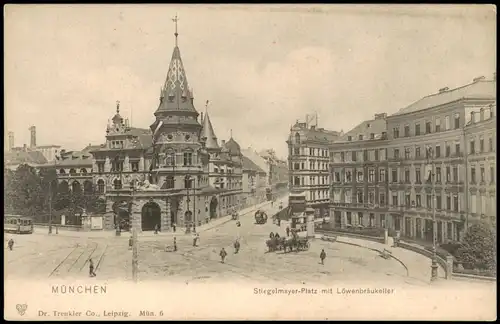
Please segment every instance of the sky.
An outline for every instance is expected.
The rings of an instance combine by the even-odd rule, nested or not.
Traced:
[[[68,150],[79,150],[91,143],[104,144],[106,125],[115,113],[116,101],[120,100],[122,116],[130,118],[133,126],[147,128],[154,120],[153,114],[159,103],[160,87],[164,84],[175,42],[173,16],[178,15],[179,47],[190,87],[194,90],[195,106],[200,113],[205,111],[205,101],[210,100],[208,111],[219,141],[230,137],[230,131],[242,148],[252,147],[257,150],[273,148],[279,156],[286,157],[290,126],[314,112],[318,114],[319,127],[345,132],[382,111],[390,114],[443,87],[453,88],[469,83],[477,76],[491,78],[496,69],[496,11],[493,5],[369,5],[246,5],[6,5],[4,11],[5,49],[5,138],[8,130],[15,133],[15,146],[29,145],[29,127],[36,124],[38,145],[60,144]]]

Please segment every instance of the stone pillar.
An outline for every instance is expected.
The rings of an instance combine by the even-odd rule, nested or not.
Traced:
[[[425,219],[421,218],[420,221],[421,219],[420,235],[421,233],[420,237],[421,239],[425,239],[425,228],[426,222],[425,224]]]
[[[453,256],[449,255],[448,255],[446,259],[446,279],[448,280],[452,279],[453,267]]]
[[[340,211],[341,215],[341,228],[344,229],[346,228],[347,220],[347,212],[345,211]]]
[[[171,205],[170,198],[166,198],[165,205],[165,211],[164,209],[165,216],[163,216],[163,209],[162,212],[162,231],[165,231],[170,230],[171,226],[172,226],[171,221]]]
[[[384,244],[388,245],[389,243],[388,229],[386,227],[384,230]]]
[[[145,201],[140,199],[136,199],[133,204],[132,207],[132,212],[130,216],[131,226],[131,230],[135,229],[139,232],[142,232],[142,225],[141,227],[142,221],[142,216],[141,214],[143,205],[146,203]]]
[[[335,213],[334,208],[330,208],[330,228],[332,229],[336,228],[335,220],[336,216],[335,218]]]

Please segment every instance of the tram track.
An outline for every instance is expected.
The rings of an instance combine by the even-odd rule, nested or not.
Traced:
[[[57,265],[50,273],[48,277],[50,278],[59,277],[63,277],[68,274],[80,273],[87,264],[94,254],[98,248],[99,248],[100,244],[96,242],[92,242],[89,244],[81,245],[77,244]],[[108,245],[106,244],[102,252],[98,258],[95,268],[95,272],[98,269],[105,255]]]

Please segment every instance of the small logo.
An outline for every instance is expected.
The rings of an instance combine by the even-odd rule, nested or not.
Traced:
[[[23,316],[25,314],[28,307],[28,305],[26,304],[17,304],[16,307],[17,310],[20,315]]]

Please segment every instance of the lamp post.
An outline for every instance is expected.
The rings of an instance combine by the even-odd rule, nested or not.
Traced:
[[[187,210],[186,215],[190,215],[190,217],[192,217],[192,213],[190,211],[190,192],[189,190],[191,186],[191,181],[192,179],[190,175],[186,175],[185,178],[185,184],[187,196],[186,202],[187,204]],[[186,227],[186,234],[190,233],[190,228],[191,224],[187,222]]]
[[[116,230],[115,235],[117,236],[121,236],[121,225],[120,206],[119,195],[123,184],[122,183],[122,177],[123,165],[120,166],[120,157],[121,157],[120,153],[118,153],[115,158],[115,168],[117,168],[120,186],[117,189],[117,200],[118,204],[116,212]]]
[[[436,248],[436,236],[437,232],[436,211],[436,198],[434,177],[435,177],[433,158],[433,151],[430,146],[427,150],[427,167],[429,168],[431,184],[432,196],[432,222],[433,226],[432,228],[433,234],[432,238],[433,238],[432,254],[431,273],[431,281],[437,280],[438,274],[438,270]]]

